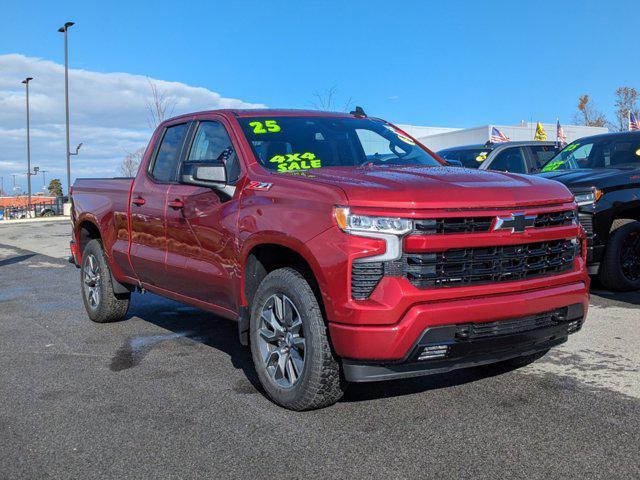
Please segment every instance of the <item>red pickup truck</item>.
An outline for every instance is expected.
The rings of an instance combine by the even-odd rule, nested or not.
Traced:
[[[398,127],[357,110],[349,114],[285,110],[219,110],[183,115],[162,123],[154,133],[135,178],[78,179],[72,192],[72,259],[81,269],[82,295],[89,317],[98,323],[119,320],[126,315],[132,290],[143,289],[237,320],[240,342],[249,345],[259,379],[268,395],[279,405],[296,410],[319,408],[338,401],[347,383],[394,379],[498,362],[520,365],[531,362],[581,328],[589,304],[584,235],[576,219],[576,204],[568,189],[555,181],[506,173],[452,168]]]

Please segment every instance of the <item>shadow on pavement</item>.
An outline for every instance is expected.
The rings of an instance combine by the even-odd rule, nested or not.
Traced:
[[[151,347],[159,341],[168,340],[182,337],[208,346],[224,352],[229,356],[233,366],[237,369],[241,369],[253,387],[258,391],[263,392],[253,367],[250,350],[239,343],[236,322],[218,316],[214,314],[148,293],[145,293],[143,302],[139,294],[134,294],[127,318],[136,317],[170,331],[174,334],[153,336],[142,339],[134,338],[117,352],[111,363],[111,370],[118,371],[136,365]]]
[[[607,290],[599,281],[597,277],[592,279],[590,290],[592,296],[592,303],[599,304],[601,303],[593,298],[594,297],[599,297],[605,301],[603,306],[613,305],[614,306],[628,307],[634,305],[640,305],[640,291],[620,292],[615,292]]]
[[[255,372],[249,348],[241,346],[237,336],[237,324],[233,321],[222,318],[217,315],[147,293],[143,301],[135,295],[128,313],[128,317],[136,317],[172,332],[168,334],[133,338],[117,352],[111,361],[111,370],[117,371],[136,366],[155,343],[183,337],[219,350],[229,355],[232,365],[237,369],[241,369],[252,386],[258,391],[264,393]],[[354,402],[407,395],[469,383],[504,373],[513,369],[501,366],[487,366],[465,369],[439,375],[434,375],[391,381],[356,384],[350,384],[342,402]]]
[[[10,265],[22,262],[27,260],[35,256],[36,255],[34,252],[33,254],[29,254],[21,255],[1,260],[0,261],[0,267],[8,265]]]

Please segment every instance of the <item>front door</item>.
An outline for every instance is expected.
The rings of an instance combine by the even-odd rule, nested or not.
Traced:
[[[213,189],[189,185],[174,184],[170,186],[168,193],[167,226],[167,249],[166,272],[171,291],[235,311],[236,287],[239,283],[241,272],[238,256],[237,234],[238,204],[239,192],[229,195]],[[195,128],[192,144],[183,157],[190,162],[220,160],[225,162],[227,174],[227,184],[234,185],[240,176],[240,165],[236,151],[224,125],[219,121],[200,121]]]
[[[167,242],[165,213],[167,209],[167,197],[169,186],[176,181],[176,174],[184,141],[188,130],[188,123],[183,123],[168,126],[163,133],[159,146],[152,155],[149,169],[138,173],[132,190],[130,211],[131,225],[131,260],[133,268],[141,282],[165,288],[166,277],[165,262]]]

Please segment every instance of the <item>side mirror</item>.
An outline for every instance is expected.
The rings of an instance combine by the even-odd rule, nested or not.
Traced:
[[[212,188],[223,189],[227,183],[226,169],[223,161],[214,160],[205,162],[183,162],[180,174],[180,183]]]
[[[463,163],[461,161],[457,160],[449,160],[445,159],[445,160],[449,166],[459,167],[463,167]]]

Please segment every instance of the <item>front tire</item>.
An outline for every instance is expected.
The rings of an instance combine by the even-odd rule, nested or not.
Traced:
[[[627,291],[640,289],[640,221],[615,220],[607,245],[602,266],[599,273],[600,280],[605,287],[614,291]]]
[[[314,293],[309,284],[299,272],[291,268],[282,268],[269,273],[260,284],[253,301],[250,323],[250,342],[253,361],[258,377],[268,396],[276,403],[286,408],[298,411],[315,409],[332,405],[342,397],[344,390],[339,364],[330,347],[326,324]]]
[[[86,311],[91,320],[98,323],[104,323],[122,320],[125,316],[130,302],[130,294],[115,294],[113,290],[112,275],[100,241],[95,239],[88,242],[82,254],[82,262],[80,275],[82,296]]]

